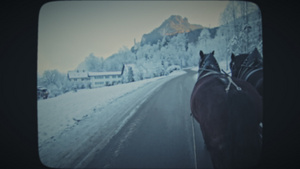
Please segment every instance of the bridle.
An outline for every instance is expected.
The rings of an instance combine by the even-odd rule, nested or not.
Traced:
[[[231,84],[235,86],[236,88],[236,90],[240,91],[242,90],[241,87],[240,87],[235,83],[234,83],[232,79],[228,74],[224,74],[220,72],[209,69],[201,68],[200,67],[198,71],[199,75],[197,81],[199,81],[201,79],[210,75],[225,75],[227,78],[229,82],[226,88],[225,89],[225,90],[227,94],[230,88]],[[201,76],[201,74],[204,72],[202,71],[206,71],[209,72]]]
[[[225,75],[225,77],[227,77],[229,83],[228,84],[226,88],[225,89],[225,90],[227,94],[229,90],[232,83],[236,88],[236,90],[241,91],[242,89],[238,86],[233,81],[229,75],[225,73],[226,74],[221,73],[220,70],[220,68],[217,62],[216,61],[215,59],[214,62],[216,62],[216,65],[211,64],[207,65],[206,64],[207,60],[205,59],[201,65],[199,65],[198,76],[197,82],[198,81],[203,78],[211,75]],[[216,67],[217,65],[217,68],[219,71],[213,70],[211,69],[201,68],[204,67],[205,64],[208,67]],[[207,73],[203,75],[201,74],[205,71],[207,71]],[[219,78],[220,80],[220,77]]]

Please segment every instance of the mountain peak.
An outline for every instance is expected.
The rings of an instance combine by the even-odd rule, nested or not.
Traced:
[[[178,15],[171,15],[168,19],[163,22],[160,27],[157,28],[158,32],[163,36],[168,35],[173,35],[178,33],[182,33],[189,32],[196,29],[203,28],[201,25],[194,25],[189,23],[187,18],[185,17],[183,18],[182,16]]]
[[[196,29],[204,28],[203,27],[203,26],[189,23],[187,18],[179,15],[172,15],[162,23],[158,28],[154,29],[151,33],[147,34],[144,34],[142,38],[142,43],[144,44],[149,42],[151,43],[156,40],[161,38],[164,36],[169,36],[174,35],[180,33],[184,33],[192,31]]]
[[[173,22],[177,22],[178,23],[183,22],[187,22],[187,18],[185,17],[186,18],[182,18],[182,16],[178,15],[172,15],[165,21]]]

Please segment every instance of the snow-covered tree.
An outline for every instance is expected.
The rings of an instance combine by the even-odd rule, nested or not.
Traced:
[[[100,58],[95,56],[92,52],[90,55],[85,58],[84,62],[83,62],[76,68],[79,70],[84,70],[92,72],[100,72],[104,70],[104,66],[103,64],[104,60],[101,56]]]
[[[43,73],[42,78],[42,83],[44,86],[48,86],[52,85],[56,87],[56,88],[60,88],[62,86],[61,83],[62,78],[63,80],[63,75],[57,70],[47,70]]]
[[[181,67],[186,65],[186,60],[187,54],[186,49],[187,51],[187,38],[185,33],[181,33],[171,38],[167,46],[164,47],[164,56],[165,56],[163,61],[165,61],[169,63],[169,65],[167,66],[173,65],[177,65],[181,66]]]
[[[217,31],[216,35],[212,41],[213,41],[211,45],[209,45],[214,47],[209,50],[210,53],[213,49],[215,52],[215,56],[218,62],[225,60],[226,60],[227,55],[228,55],[226,51],[227,49],[227,43],[229,42],[226,42],[226,34],[223,33],[221,28],[220,27]]]
[[[187,66],[198,66],[199,62],[199,54],[200,48],[197,47],[196,44],[193,43],[189,43],[188,46],[187,54],[187,58],[186,63],[187,61]]]
[[[129,47],[123,46],[124,47],[120,48],[118,53],[117,54],[121,56],[119,57],[120,61],[121,62],[125,64],[131,63],[135,62],[136,58],[134,53],[132,53],[132,51],[127,48]]]
[[[134,80],[133,76],[134,76],[132,67],[129,67],[128,69],[128,73],[127,80],[125,81],[130,82],[134,82]]]
[[[210,39],[211,39],[210,35],[211,37],[209,30],[205,28],[205,29],[202,30],[198,38],[199,49],[200,47],[205,53],[205,51],[210,52],[208,48],[208,44],[207,44]]]
[[[49,90],[50,94],[49,96],[52,97],[59,95],[68,91],[73,87],[73,83],[68,80],[66,74],[61,73],[57,70],[46,70],[41,77],[38,78],[38,85],[46,88]]]
[[[221,14],[220,19],[221,26],[220,27],[217,35],[220,41],[222,36],[226,45],[226,50],[224,56],[228,64],[229,56],[233,53],[237,54],[244,53],[248,53],[252,51],[256,46],[262,54],[261,45],[262,47],[261,24],[261,20],[259,8],[253,3],[244,1],[232,1],[228,3],[228,4],[223,13]]]
[[[141,49],[137,49],[137,51],[133,51],[133,52],[125,46],[123,46],[123,47],[119,49],[118,53],[116,53],[111,56],[105,60],[104,61],[104,71],[120,71],[122,68],[124,63],[125,64],[131,64],[136,62],[136,56],[135,52],[139,51]]]

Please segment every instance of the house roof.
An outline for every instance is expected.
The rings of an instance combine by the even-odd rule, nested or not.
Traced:
[[[88,78],[88,72],[84,71],[69,71],[68,74],[69,78]]]
[[[78,71],[69,71],[68,74],[68,76],[70,79],[75,78],[87,78],[92,76],[96,76],[111,75],[121,75],[122,72],[121,71],[107,72],[94,72]]]
[[[95,76],[110,75],[121,75],[122,72],[120,71],[116,71],[114,72],[90,72],[89,71],[88,76]]]

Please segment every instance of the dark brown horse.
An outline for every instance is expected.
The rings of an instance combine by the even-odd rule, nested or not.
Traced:
[[[192,93],[191,98],[191,109],[193,117],[200,123],[203,138],[211,156],[212,162],[215,168],[240,168],[251,167],[257,164],[259,160],[261,151],[261,145],[259,135],[259,123],[262,117],[262,101],[261,97],[253,86],[245,81],[234,78],[220,72],[219,66],[214,56],[214,52],[207,54],[200,51],[199,76]]]
[[[260,54],[256,48],[255,48],[253,52],[249,54],[242,54],[235,56],[233,53],[231,56],[230,68],[232,73],[232,76],[246,81],[252,84],[257,90],[260,94],[262,97],[263,95],[263,63],[262,58]]]

